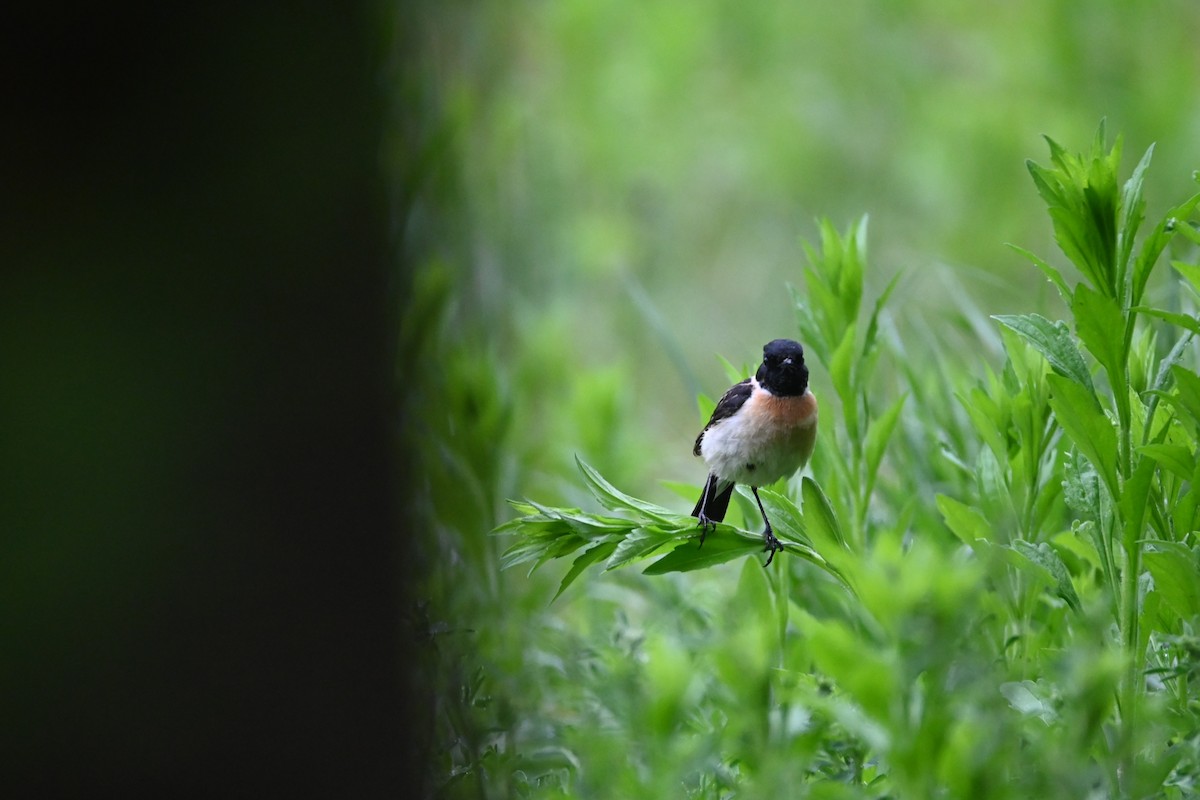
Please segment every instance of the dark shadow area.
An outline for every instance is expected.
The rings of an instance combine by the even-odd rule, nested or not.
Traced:
[[[2,739],[6,778],[38,790],[13,796],[177,794],[355,797],[397,796],[413,768],[404,720],[405,655],[400,640],[402,545],[393,487],[402,483],[389,431],[398,406],[390,380],[397,282],[388,242],[386,185],[379,166],[386,27],[375,4],[202,5],[76,11],[36,4],[5,14],[3,69],[8,87],[0,164],[4,280],[0,295],[0,516]]]

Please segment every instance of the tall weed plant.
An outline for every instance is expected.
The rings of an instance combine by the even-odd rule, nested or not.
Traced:
[[[579,459],[580,508],[531,498],[511,501],[517,515],[495,528],[496,561],[507,581],[564,561],[547,601],[582,581],[616,621],[604,635],[594,615],[524,617],[551,625],[550,632],[510,631],[530,648],[504,692],[506,709],[486,709],[484,677],[463,680],[439,711],[436,742],[442,796],[981,798],[1078,797],[1181,798],[1200,792],[1200,550],[1198,546],[1200,389],[1194,338],[1200,331],[1195,194],[1149,225],[1143,193],[1151,151],[1121,180],[1121,140],[1109,146],[1102,126],[1089,150],[1076,154],[1050,140],[1049,163],[1028,165],[1065,262],[1021,251],[1062,298],[1064,319],[1014,312],[989,321],[1003,346],[1002,365],[933,345],[940,319],[911,320],[890,304],[898,278],[877,280],[868,263],[865,219],[842,232],[823,221],[793,293],[798,335],[820,366],[815,388],[823,402],[819,442],[810,473],[759,492],[786,551],[764,570],[754,513],[733,514],[698,547],[697,520],[617,485]],[[733,582],[716,607],[703,599],[712,569]],[[473,452],[473,470],[497,470],[494,452]],[[502,425],[502,407],[480,419]],[[632,566],[651,578],[623,578]]]

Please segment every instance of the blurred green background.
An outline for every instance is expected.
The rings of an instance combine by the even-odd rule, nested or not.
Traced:
[[[1089,142],[1100,119],[1124,135],[1130,159],[1157,142],[1150,216],[1187,190],[1200,128],[1197,106],[1200,13],[1194,3],[1022,2],[995,5],[918,2],[787,3],[667,2],[644,4],[579,0],[561,3],[424,4],[401,21],[417,51],[400,102],[416,117],[400,138],[418,154],[403,172],[413,196],[404,216],[406,246],[422,270],[435,258],[452,270],[463,328],[484,331],[487,344],[507,367],[535,362],[544,375],[517,380],[520,443],[539,452],[604,447],[642,478],[687,471],[695,392],[717,393],[724,379],[714,352],[738,362],[754,360],[765,340],[795,332],[785,286],[798,282],[799,240],[815,235],[814,217],[827,216],[840,228],[868,214],[876,292],[898,270],[906,271],[895,301],[898,326],[934,315],[951,324],[964,303],[985,311],[1042,310],[1054,299],[1049,287],[1005,242],[1049,254],[1052,239],[1023,162],[1045,155],[1042,133],[1062,142]],[[620,400],[636,410],[612,443],[569,442],[549,435],[547,420],[585,381],[601,379],[607,369],[622,373]]]

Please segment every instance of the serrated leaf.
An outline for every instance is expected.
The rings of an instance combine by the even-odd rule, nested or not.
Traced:
[[[1089,370],[1066,324],[1062,322],[1053,322],[1037,314],[1019,315],[993,315],[994,319],[1012,330],[1028,342],[1045,357],[1054,371],[1076,382],[1090,391],[1094,392]]]
[[[1113,498],[1120,496],[1117,477],[1117,435],[1112,423],[1102,411],[1094,394],[1074,381],[1055,374],[1046,376],[1051,388],[1050,404],[1060,425],[1079,449],[1092,462]]]
[[[718,565],[742,556],[764,552],[763,541],[737,535],[721,536],[719,531],[708,534],[703,547],[698,547],[690,542],[684,543],[653,563],[642,572],[648,575],[657,575],[673,572],[680,572],[696,570]]]

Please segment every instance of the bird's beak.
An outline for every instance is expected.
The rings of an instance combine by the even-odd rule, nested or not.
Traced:
[[[794,363],[793,359],[791,357],[787,357],[783,360],[782,364],[785,365],[790,365]]]

